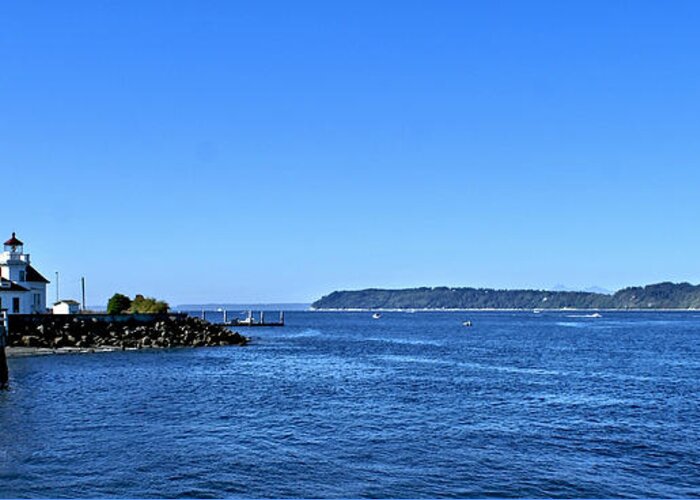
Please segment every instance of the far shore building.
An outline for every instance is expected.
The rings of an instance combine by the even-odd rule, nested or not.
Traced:
[[[0,311],[5,311],[9,314],[47,314],[47,304],[46,300],[48,280],[37,271],[31,264],[30,255],[24,253],[23,243],[12,232],[12,237],[4,243],[4,250],[0,255]]]
[[[61,301],[54,303],[52,308],[53,314],[58,315],[70,315],[79,314],[81,308],[80,303],[74,300],[61,300]]]

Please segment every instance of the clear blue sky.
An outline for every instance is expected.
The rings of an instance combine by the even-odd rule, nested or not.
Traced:
[[[0,169],[2,176],[0,234],[16,230],[46,275],[61,271],[64,296],[78,297],[80,275],[87,276],[90,303],[100,303],[115,291],[154,295],[174,302],[310,301],[335,289],[452,285],[502,287],[601,286],[609,289],[664,280],[700,282],[700,2],[586,1],[577,2],[475,1],[264,2],[202,1],[44,1],[6,0],[0,3]]]

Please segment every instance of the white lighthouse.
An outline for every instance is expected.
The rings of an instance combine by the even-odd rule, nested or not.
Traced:
[[[40,274],[37,270],[32,267],[29,254],[24,253],[24,244],[12,232],[12,237],[4,243],[4,250],[0,255],[0,309],[12,314],[33,314],[46,313],[46,288],[49,281]]]

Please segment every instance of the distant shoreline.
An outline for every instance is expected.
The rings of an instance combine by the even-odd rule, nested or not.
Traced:
[[[310,306],[316,309],[356,309],[475,310],[700,310],[700,284],[663,282],[650,285],[624,288],[612,294],[524,289],[500,289],[457,287],[426,287],[403,289],[371,289],[348,291],[336,291],[322,297]]]
[[[252,310],[257,311],[261,310],[266,311],[293,311],[308,310],[312,303],[254,303],[250,304],[222,303],[206,303],[204,304],[181,304],[174,307],[173,311],[190,312],[204,310],[208,312],[213,311],[244,311]]]

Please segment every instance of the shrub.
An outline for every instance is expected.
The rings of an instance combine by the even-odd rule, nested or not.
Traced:
[[[154,314],[163,313],[167,313],[169,309],[169,306],[166,302],[157,300],[153,298],[145,297],[139,294],[133,300],[129,309],[130,313]]]
[[[123,294],[116,293],[108,300],[107,311],[108,314],[120,314],[128,311],[132,304],[131,299]]]

